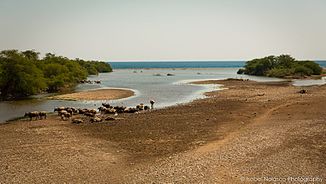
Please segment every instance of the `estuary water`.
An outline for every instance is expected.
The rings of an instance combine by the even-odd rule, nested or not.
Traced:
[[[107,73],[103,73],[96,76],[90,76],[88,80],[101,80],[102,84],[81,84],[76,87],[75,91],[81,91],[105,88],[115,88],[130,89],[134,91],[136,95],[125,99],[105,101],[77,101],[55,100],[49,100],[43,97],[37,97],[32,99],[16,101],[10,101],[0,102],[0,123],[10,119],[23,116],[25,112],[34,111],[45,111],[52,112],[54,107],[63,106],[69,106],[81,108],[98,108],[103,102],[107,102],[113,105],[134,106],[140,103],[148,104],[150,99],[156,100],[155,108],[161,108],[190,102],[196,99],[205,98],[204,93],[207,92],[220,89],[220,85],[198,85],[188,84],[192,81],[215,79],[238,78],[248,79],[258,81],[278,81],[282,79],[239,75],[235,73],[245,62],[230,62],[223,64],[221,62],[209,63],[210,68],[198,67],[199,64],[192,63],[193,66],[198,68],[191,68],[185,63],[174,63],[168,62],[173,65],[169,67],[163,66],[168,64],[157,63],[157,65],[147,63],[147,67],[138,63],[125,63],[121,64],[117,63],[112,64],[115,72]],[[318,80],[317,83],[324,84],[325,80]],[[308,84],[312,84],[317,81],[309,81]],[[296,82],[300,86],[300,81]],[[207,66],[207,64],[202,66]]]

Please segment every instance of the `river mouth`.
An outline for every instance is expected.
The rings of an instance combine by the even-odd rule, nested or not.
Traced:
[[[204,93],[219,89],[219,85],[198,85],[190,84],[190,82],[206,80],[220,80],[230,78],[247,79],[264,82],[273,81],[280,81],[281,79],[240,75],[236,74],[238,68],[192,68],[190,69],[117,69],[111,73],[103,73],[97,76],[90,76],[88,80],[100,80],[102,84],[81,84],[76,87],[74,91],[79,92],[100,89],[108,89],[112,88],[123,89],[130,89],[134,91],[135,95],[131,97],[115,100],[79,100],[75,101],[63,100],[50,100],[45,97],[50,95],[39,95],[32,98],[16,101],[6,101],[0,102],[0,122],[4,122],[10,119],[23,116],[25,112],[36,111],[45,111],[52,112],[55,107],[62,106],[68,106],[82,108],[98,108],[104,102],[114,105],[125,106],[135,106],[140,103],[143,103],[149,106],[149,101],[152,99],[156,101],[155,108],[162,108],[190,102],[197,99],[205,98]],[[309,81],[310,85],[313,81]]]

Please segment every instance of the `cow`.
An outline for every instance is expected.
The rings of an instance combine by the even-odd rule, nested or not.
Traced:
[[[99,107],[98,110],[102,113],[106,113],[104,112],[108,109],[105,107]]]
[[[94,113],[86,112],[83,114],[88,117],[95,117],[95,114]]]
[[[58,112],[58,115],[60,115],[60,111],[65,110],[65,107],[56,107],[55,109],[54,107],[54,112]]]
[[[25,117],[29,117],[30,119],[31,122],[32,120],[35,116],[35,120],[37,120],[40,116],[39,117],[39,112],[38,111],[35,111],[31,112],[26,112],[24,116]]]
[[[117,110],[112,108],[108,109],[106,109],[105,112],[105,114],[116,114],[117,112]]]
[[[78,124],[83,123],[83,120],[81,119],[73,119],[72,122],[74,124]]]
[[[70,119],[72,116],[72,114],[71,114],[66,111],[61,111],[61,119],[64,120]]]
[[[66,111],[72,115],[74,111],[73,110],[72,108],[68,107],[66,107],[65,110]]]
[[[47,112],[43,111],[39,112],[39,118],[42,119],[46,119],[47,117]]]
[[[144,104],[142,103],[138,105],[137,104],[136,109],[140,111],[144,110]]]
[[[108,103],[102,103],[102,107],[103,106],[107,108],[112,108],[112,106]]]
[[[117,113],[123,113],[126,108],[127,107],[119,106],[115,106],[114,109],[115,109]]]
[[[127,108],[124,110],[124,113],[134,113],[139,111],[135,108],[129,108],[131,107]]]
[[[145,111],[150,109],[150,107],[146,105],[145,107],[144,105],[144,109]]]
[[[68,107],[64,109],[68,112],[71,112],[73,114],[78,114],[78,109],[77,109],[73,107]]]
[[[78,114],[85,114],[87,110],[88,109],[83,109],[79,108],[78,110]]]
[[[101,122],[102,120],[102,119],[98,117],[95,117],[90,120],[91,122],[92,123],[97,122]]]
[[[96,109],[87,109],[86,113],[87,112],[95,114],[97,113]]]

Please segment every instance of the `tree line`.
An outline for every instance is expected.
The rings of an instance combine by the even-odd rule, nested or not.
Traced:
[[[256,59],[246,62],[244,69],[239,69],[238,74],[244,74],[261,76],[276,77],[283,78],[288,77],[297,78],[301,78],[305,76],[317,75],[321,74],[323,69],[318,64],[313,61],[299,61],[289,55],[281,55],[279,56],[270,56],[262,58]]]
[[[57,56],[54,54],[48,53],[42,58],[40,58],[40,54],[33,50],[20,51],[16,50],[5,50],[0,52],[0,96],[1,100],[20,98],[45,92],[57,92],[74,87],[82,80],[86,79],[88,75],[97,75],[98,73],[111,72],[112,70],[111,66],[106,62],[94,61],[87,61],[80,59],[71,59],[61,56]]]

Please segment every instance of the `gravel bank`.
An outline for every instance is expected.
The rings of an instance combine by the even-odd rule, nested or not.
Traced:
[[[278,83],[258,83],[250,81],[241,81],[227,80],[225,81],[207,81],[203,83],[214,83],[223,84],[228,90],[207,93],[211,98],[199,100],[189,104],[138,114],[119,115],[119,120],[95,124],[87,123],[79,125],[73,125],[68,121],[61,121],[57,116],[52,116],[46,120],[40,120],[31,122],[24,120],[0,126],[0,154],[5,156],[0,157],[0,181],[7,183],[17,182],[26,183],[62,182],[111,183],[254,183],[268,183],[268,181],[256,181],[263,179],[285,179],[294,180],[298,177],[312,177],[324,179],[326,171],[326,136],[326,114],[325,110],[326,98],[326,86],[312,87],[307,87],[308,93],[304,94],[297,93],[301,88],[295,87],[286,82]]]

